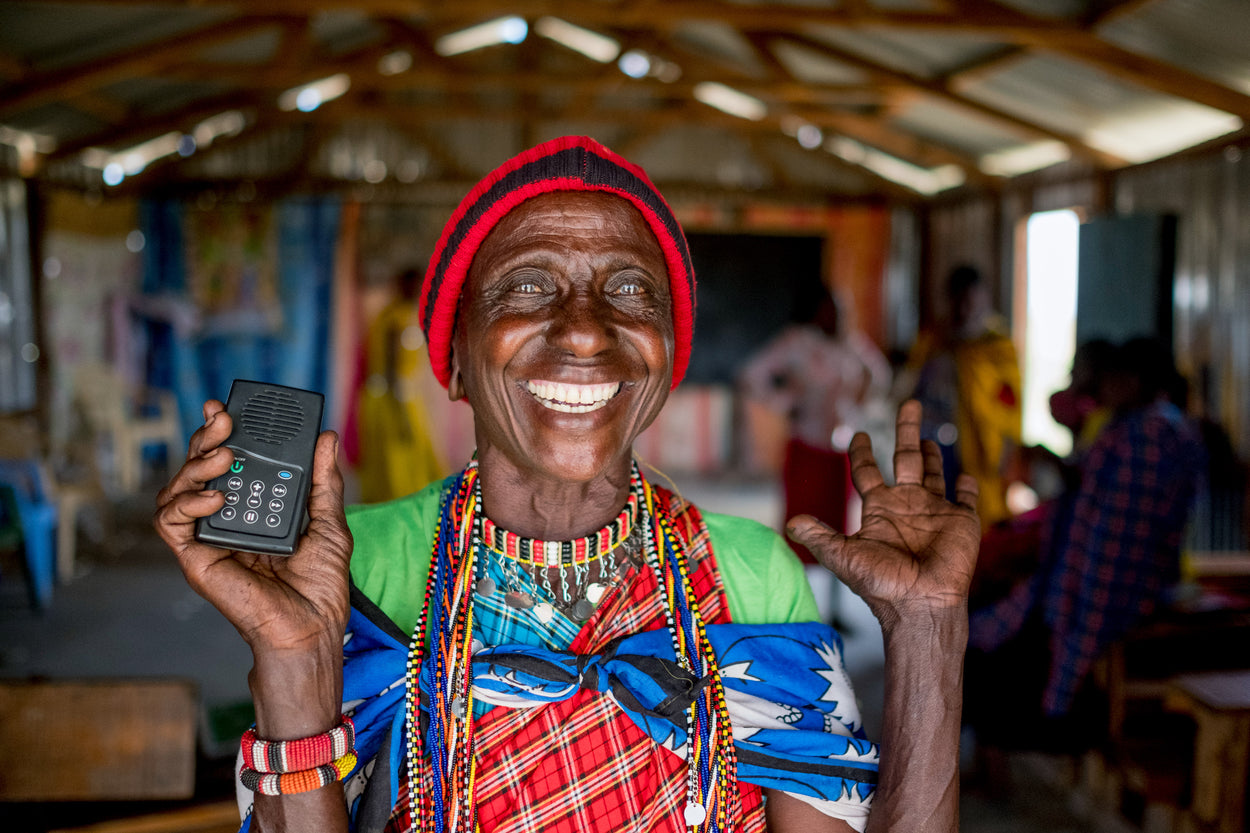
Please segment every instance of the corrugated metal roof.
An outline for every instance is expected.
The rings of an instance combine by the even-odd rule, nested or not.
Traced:
[[[0,12],[0,168],[78,185],[103,182],[99,165],[170,131],[200,137],[183,145],[190,158],[166,156],[123,172],[121,187],[142,188],[206,175],[264,177],[262,147],[274,153],[274,175],[322,186],[359,179],[362,166],[314,161],[339,157],[361,131],[400,138],[382,142],[369,176],[402,188],[470,181],[522,146],[564,132],[587,132],[627,151],[643,152],[656,179],[697,188],[777,193],[803,199],[873,195],[903,200],[926,191],[891,179],[882,157],[921,172],[920,182],[991,187],[1005,176],[1070,157],[1105,168],[1149,159],[1243,129],[1250,116],[1250,3],[1237,0],[987,0],[968,6],[935,0],[677,0],[648,4],[568,0],[469,0],[407,7],[389,0],[290,0],[75,2],[8,2]],[[529,26],[523,40],[441,55],[439,38],[510,14]],[[548,16],[612,40],[614,56],[600,61],[541,33]],[[333,101],[301,103],[308,112],[279,108],[281,94],[332,76],[344,93]],[[716,96],[740,94],[738,116],[719,111]],[[298,166],[282,155],[311,154],[314,160]]]

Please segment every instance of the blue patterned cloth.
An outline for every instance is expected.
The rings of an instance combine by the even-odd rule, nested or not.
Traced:
[[[775,625],[715,624],[705,628],[720,665],[738,760],[738,777],[741,781],[827,801],[843,799],[868,800],[876,781],[879,754],[876,745],[864,739],[857,706],[841,662],[842,642],[834,630],[817,622]],[[705,682],[675,662],[670,633],[663,629],[627,637],[600,654],[577,655],[524,646],[499,646],[474,654],[474,695],[500,706],[529,707],[568,698],[584,687],[605,694],[657,743],[686,757],[686,709]]]
[[[706,629],[718,658],[733,730],[740,780],[819,801],[844,801],[867,806],[876,782],[879,748],[864,738],[858,710],[842,662],[842,640],[832,628],[816,623],[768,625],[712,624]],[[474,655],[474,696],[499,706],[532,707],[571,696],[581,688],[592,688],[609,697],[654,740],[681,755],[685,749],[685,707],[703,683],[675,663],[670,633],[659,630],[626,637],[601,654],[582,656],[528,645],[506,645],[481,650]],[[408,647],[401,635],[353,606],[343,651],[351,673],[345,673],[344,709],[356,723],[359,764],[345,785],[354,819],[373,759],[385,748],[389,765],[383,767],[389,779],[391,801],[397,796],[404,742],[404,673]]]

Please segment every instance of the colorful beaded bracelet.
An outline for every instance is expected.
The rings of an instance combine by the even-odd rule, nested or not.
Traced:
[[[299,772],[331,764],[354,750],[354,725],[350,718],[344,716],[341,723],[326,733],[307,738],[288,741],[267,741],[258,739],[254,727],[244,733],[241,740],[241,750],[244,767],[262,773],[279,774]]]
[[[329,763],[300,771],[281,773],[263,773],[245,766],[240,772],[239,779],[244,787],[259,794],[272,796],[297,794],[314,790],[342,780],[356,766],[357,756],[353,751]]]

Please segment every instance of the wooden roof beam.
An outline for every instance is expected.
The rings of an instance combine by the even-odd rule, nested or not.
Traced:
[[[576,22],[596,25],[670,28],[688,22],[715,21],[746,29],[791,29],[797,31],[814,24],[869,26],[894,26],[925,30],[967,32],[1000,37],[1009,41],[1029,30],[1040,29],[1057,34],[1080,32],[1079,25],[1047,17],[1022,24],[1020,16],[1005,8],[969,16],[959,8],[931,12],[884,8],[872,3],[844,3],[834,8],[825,7],[727,4],[718,0],[667,0],[663,2],[597,3],[578,0],[404,0],[248,0],[248,15],[305,15],[322,11],[346,10],[378,16],[411,17],[448,26],[465,25],[509,13],[531,19],[548,14]],[[239,7],[238,0],[194,0],[197,8]],[[151,5],[185,6],[188,0],[146,0]]]
[[[1077,154],[1103,167],[1117,167],[1124,164],[1124,160],[1090,146],[1077,136],[1048,128],[969,98],[954,91],[945,84],[892,69],[807,37],[778,33],[779,37],[787,37],[814,50],[821,51],[836,60],[879,75],[909,84],[915,88],[1014,128],[1027,135],[1044,137],[1064,142]]]
[[[251,93],[232,93],[206,101],[201,101],[155,120],[147,120],[137,125],[125,123],[71,142],[60,143],[55,149],[45,156],[49,161],[70,157],[90,147],[111,148],[125,148],[175,130],[189,132],[200,122],[215,115],[232,110],[255,111],[260,109],[258,97]]]
[[[24,84],[19,84],[0,96],[0,113],[29,108],[88,93],[113,82],[154,73],[169,63],[183,60],[189,55],[221,43],[239,39],[265,28],[286,23],[286,19],[275,17],[245,17],[225,21],[161,41],[146,47],[136,47],[114,57],[44,74]]]
[[[833,131],[921,167],[930,168],[951,164],[961,167],[970,181],[988,179],[979,169],[979,160],[971,156],[895,130],[887,123],[878,118],[808,110],[796,111],[795,115],[823,129]]]
[[[1083,44],[1044,47],[1074,61],[1092,65],[1108,74],[1141,87],[1198,103],[1236,116],[1250,124],[1250,96],[1175,66],[1138,54],[1092,36]]]
[[[997,0],[964,0],[976,16],[991,15],[1014,17],[1022,28],[1020,35],[1013,40],[1017,45],[1050,51],[1077,62],[1093,66],[1108,74],[1141,87],[1196,102],[1232,114],[1250,123],[1250,96],[1175,65],[1128,50],[1100,38],[1092,29],[1082,26],[1067,32],[1058,32],[1041,24],[1032,32],[1027,27],[1033,23],[1042,24],[1044,20],[1001,5]]]

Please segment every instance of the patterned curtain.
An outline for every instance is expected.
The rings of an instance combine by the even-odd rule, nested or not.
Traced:
[[[338,199],[307,197],[266,204],[199,205],[176,201],[157,201],[144,204],[142,214],[146,239],[142,302],[136,308],[145,345],[147,382],[177,392],[182,419],[189,431],[202,422],[200,406],[206,398],[226,399],[233,378],[244,378],[330,392],[328,351],[332,342],[330,306],[340,211]]]

